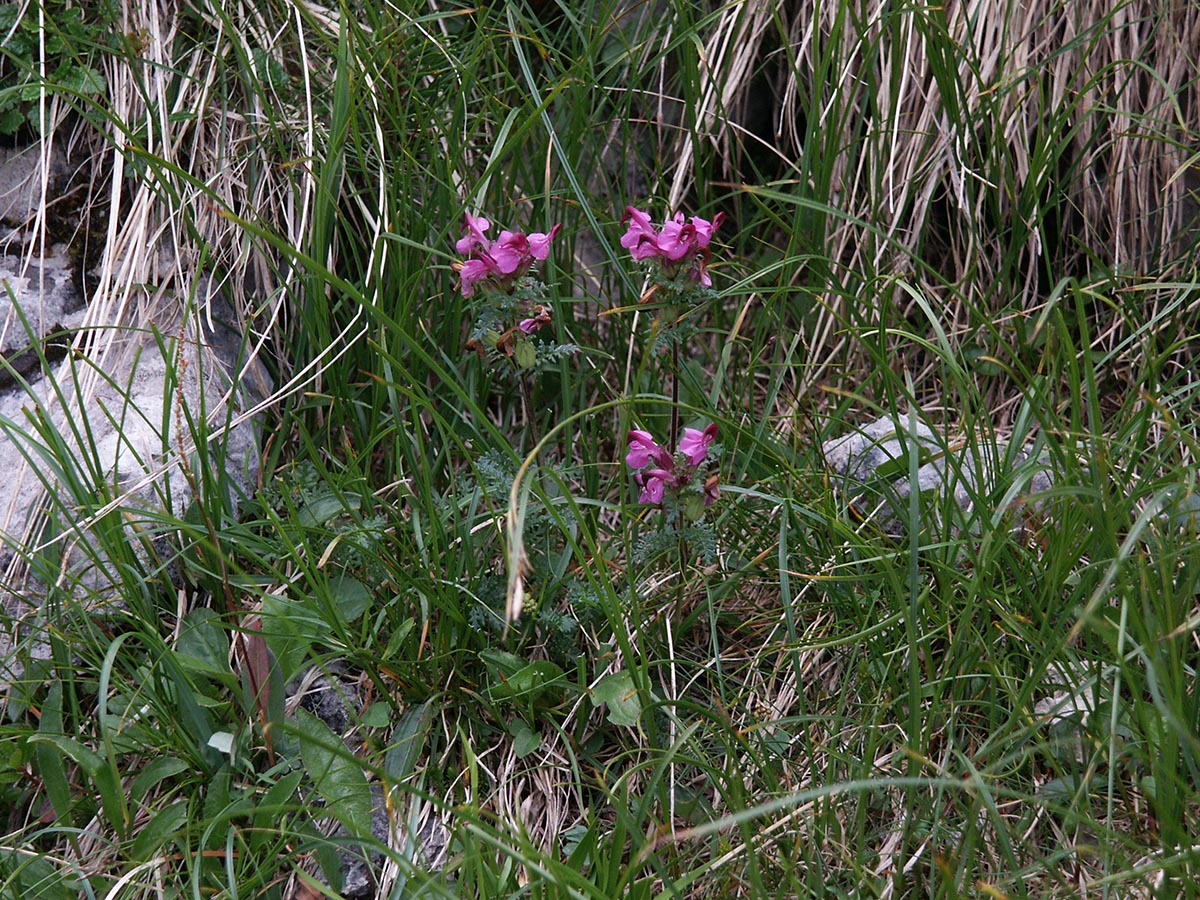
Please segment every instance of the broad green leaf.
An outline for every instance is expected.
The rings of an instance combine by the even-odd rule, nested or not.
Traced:
[[[304,773],[299,769],[283,776],[262,795],[254,814],[254,827],[249,835],[249,839],[252,851],[259,850],[277,838],[280,818],[288,804],[293,802]]]
[[[1075,774],[1053,779],[1040,786],[1037,791],[1038,796],[1051,802],[1064,803],[1070,800],[1078,790],[1079,784],[1079,777]]]
[[[370,833],[372,805],[368,784],[360,763],[345,748],[340,738],[335,735],[323,721],[302,708],[297,711],[296,722],[299,732],[302,761],[317,791],[325,801],[330,814],[343,823],[352,834],[365,835]]]
[[[392,744],[385,756],[384,769],[390,779],[395,782],[401,782],[412,774],[426,746],[427,735],[435,717],[435,708],[429,700],[405,712],[396,727]]]
[[[160,757],[148,763],[134,780],[130,788],[130,798],[135,802],[140,801],[150,789],[176,774],[190,770],[189,765],[184,761],[175,757]]]
[[[36,734],[29,737],[30,742],[44,742],[52,745],[75,762],[91,780],[100,798],[105,815],[114,827],[123,832],[128,823],[125,793],[119,776],[101,755],[80,743],[60,734]]]
[[[541,735],[532,729],[522,720],[518,720],[508,728],[513,737],[513,748],[517,758],[524,758],[538,749],[542,741]]]
[[[411,633],[415,626],[415,620],[411,617],[405,619],[394,631],[388,640],[388,645],[383,657],[386,658],[393,658],[399,654],[403,643]]]
[[[193,749],[210,773],[218,768],[222,761],[220,755],[206,744],[214,729],[210,716],[197,700],[196,688],[187,677],[182,668],[175,653],[168,650],[162,654],[159,663],[173,686],[179,721],[193,741]]]
[[[29,736],[30,743],[44,743],[51,744],[63,754],[73,761],[90,777],[106,765],[102,756],[90,748],[62,734],[39,734]]]
[[[965,347],[962,352],[967,363],[975,370],[985,375],[993,376],[1002,373],[1002,367],[986,347],[979,344],[970,344]]]
[[[297,770],[281,777],[263,794],[259,806],[273,815],[276,809],[292,800],[303,776],[303,772]]]
[[[47,794],[58,820],[63,824],[68,824],[73,803],[62,752],[51,743],[39,742],[35,747],[38,766]],[[47,691],[47,695],[41,706],[42,713],[39,725],[39,733],[46,735],[63,735],[62,700],[62,681],[55,681]]]
[[[221,625],[218,614],[213,610],[201,607],[192,611],[184,620],[176,647],[177,658],[184,668],[219,679],[233,679],[229,663],[230,644],[226,629]]]
[[[342,576],[331,581],[330,588],[338,609],[346,623],[353,623],[361,617],[373,599],[371,593],[366,586],[356,579],[348,576]]]
[[[361,506],[361,499],[354,494],[342,495],[327,493],[316,496],[309,500],[299,512],[297,520],[301,525],[309,527],[325,524],[331,520],[351,510],[358,510]]]
[[[565,686],[565,676],[562,668],[552,662],[544,660],[529,662],[520,656],[500,650],[489,649],[481,652],[481,657],[490,671],[489,684],[486,693],[489,698],[495,700],[518,700],[529,703],[555,703],[559,701]]]
[[[608,720],[615,725],[627,727],[636,727],[642,710],[642,704],[630,674],[626,669],[603,676],[591,692],[591,697],[594,708],[606,703],[608,710]]]
[[[282,677],[285,681],[291,678],[306,664],[311,652],[311,643],[320,627],[311,613],[300,605],[286,599],[274,596],[265,596],[262,601],[261,618],[263,625],[262,632],[269,648],[273,654]]]
[[[8,848],[0,848],[0,876],[5,876],[0,884],[4,889],[3,896],[28,900],[76,900],[75,879],[66,877],[47,858],[34,856]]]
[[[379,701],[372,704],[365,710],[360,718],[360,724],[366,727],[377,728],[387,727],[391,720],[391,706],[383,701]]]
[[[188,823],[189,813],[188,802],[179,799],[160,809],[138,833],[133,843],[130,858],[137,860],[147,859],[154,854],[172,838],[183,830]]]
[[[479,656],[481,660],[489,670],[500,673],[506,676],[510,676],[529,663],[526,659],[513,653],[495,648],[489,648],[480,652]]]
[[[1158,802],[1158,798],[1157,781],[1154,776],[1145,776],[1138,781],[1143,793],[1149,801],[1153,804]]]
[[[231,784],[232,776],[230,770],[226,767],[219,770],[209,779],[204,796],[204,802],[203,819],[213,819],[229,806],[231,799]]]

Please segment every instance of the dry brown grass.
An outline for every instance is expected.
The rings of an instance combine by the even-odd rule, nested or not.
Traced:
[[[747,160],[753,158],[784,190],[830,207],[814,234],[834,266],[823,284],[800,266],[790,284],[814,290],[823,311],[807,333],[811,358],[858,369],[866,361],[840,337],[843,323],[879,320],[856,299],[863,292],[888,295],[903,316],[922,317],[911,298],[887,285],[903,279],[926,297],[951,337],[969,335],[970,309],[989,309],[1001,324],[1039,315],[1059,279],[1107,270],[1126,278],[1133,290],[1147,271],[1157,276],[1138,301],[1151,310],[1173,302],[1171,281],[1195,271],[1200,188],[1200,9],[1182,2],[1012,4],[998,0],[901,9],[871,0],[862,3],[742,2],[724,8],[707,34],[700,132],[725,159],[726,177],[748,181]],[[670,205],[680,204],[693,178],[691,134],[680,138]],[[1117,313],[1098,322],[1097,348],[1113,349],[1127,333]],[[1002,392],[989,398],[1000,419],[1014,395]],[[797,394],[828,377],[828,369],[816,366]],[[912,359],[918,385],[929,375]]]

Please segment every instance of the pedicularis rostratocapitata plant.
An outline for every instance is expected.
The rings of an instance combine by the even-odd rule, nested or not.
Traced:
[[[648,214],[629,206],[623,220],[628,226],[620,241],[636,261],[646,264],[650,284],[639,301],[659,310],[654,325],[652,353],[669,346],[672,352],[672,394],[670,434],[666,447],[659,445],[646,430],[631,430],[626,463],[637,471],[634,478],[642,490],[638,501],[659,505],[664,511],[664,527],[680,531],[701,520],[705,508],[713,504],[719,495],[718,475],[705,475],[706,464],[720,452],[714,445],[718,429],[714,423],[701,429],[685,428],[680,438],[678,412],[678,347],[697,330],[692,310],[715,297],[708,269],[711,238],[724,219],[720,212],[711,221],[678,213],[659,228],[652,223]]]
[[[457,251],[467,258],[457,265],[463,296],[472,303],[473,326],[467,347],[490,359],[507,359],[519,370],[529,370],[575,350],[574,346],[533,340],[531,336],[553,321],[551,308],[547,303],[547,286],[533,274],[535,263],[547,259],[551,242],[562,228],[557,224],[547,233],[523,233],[503,230],[494,241],[486,236],[492,225],[488,219],[466,214],[463,237],[456,244]]]
[[[724,218],[720,212],[711,220],[679,214],[657,227],[646,213],[629,206],[622,221],[627,227],[619,243],[647,269],[648,285],[639,300],[639,308],[658,312],[653,323],[651,353],[671,348],[672,385],[670,431],[666,444],[658,444],[647,430],[630,430],[625,461],[634,470],[640,502],[659,506],[664,513],[657,528],[642,542],[638,556],[643,558],[663,547],[678,546],[682,566],[690,541],[711,558],[716,538],[702,521],[705,510],[719,497],[719,477],[706,471],[719,454],[716,423],[680,431],[678,392],[679,346],[696,332],[695,311],[716,296],[708,269],[711,239]],[[503,230],[494,241],[487,236],[492,224],[486,218],[466,214],[463,234],[455,248],[465,259],[454,266],[460,277],[460,289],[471,306],[473,325],[466,347],[495,364],[507,359],[510,370],[527,373],[576,349],[573,345],[546,344],[534,335],[554,320],[545,285],[533,273],[535,264],[548,258],[550,246],[562,226],[556,225],[548,232],[527,234]],[[513,622],[523,606],[524,543],[518,526],[511,532],[510,561],[518,570],[511,572],[506,621]]]

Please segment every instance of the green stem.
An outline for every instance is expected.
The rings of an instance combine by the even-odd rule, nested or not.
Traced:
[[[679,402],[679,344],[675,341],[672,345],[672,371],[671,416],[669,440],[669,446],[673,454],[678,448]]]

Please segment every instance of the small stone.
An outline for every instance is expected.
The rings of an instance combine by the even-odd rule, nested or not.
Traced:
[[[824,442],[822,448],[833,484],[859,516],[874,523],[886,534],[897,539],[907,534],[910,515],[911,476],[915,468],[917,490],[920,495],[918,529],[944,536],[960,533],[977,515],[990,516],[1001,503],[1010,508],[1025,505],[1025,497],[1048,491],[1053,482],[1048,459],[1033,460],[1031,448],[1016,449],[1004,443],[987,444],[982,441],[950,442],[919,419],[906,415],[897,418],[881,417],[844,436]],[[949,524],[942,520],[945,506],[940,499],[952,495],[956,510]]]

